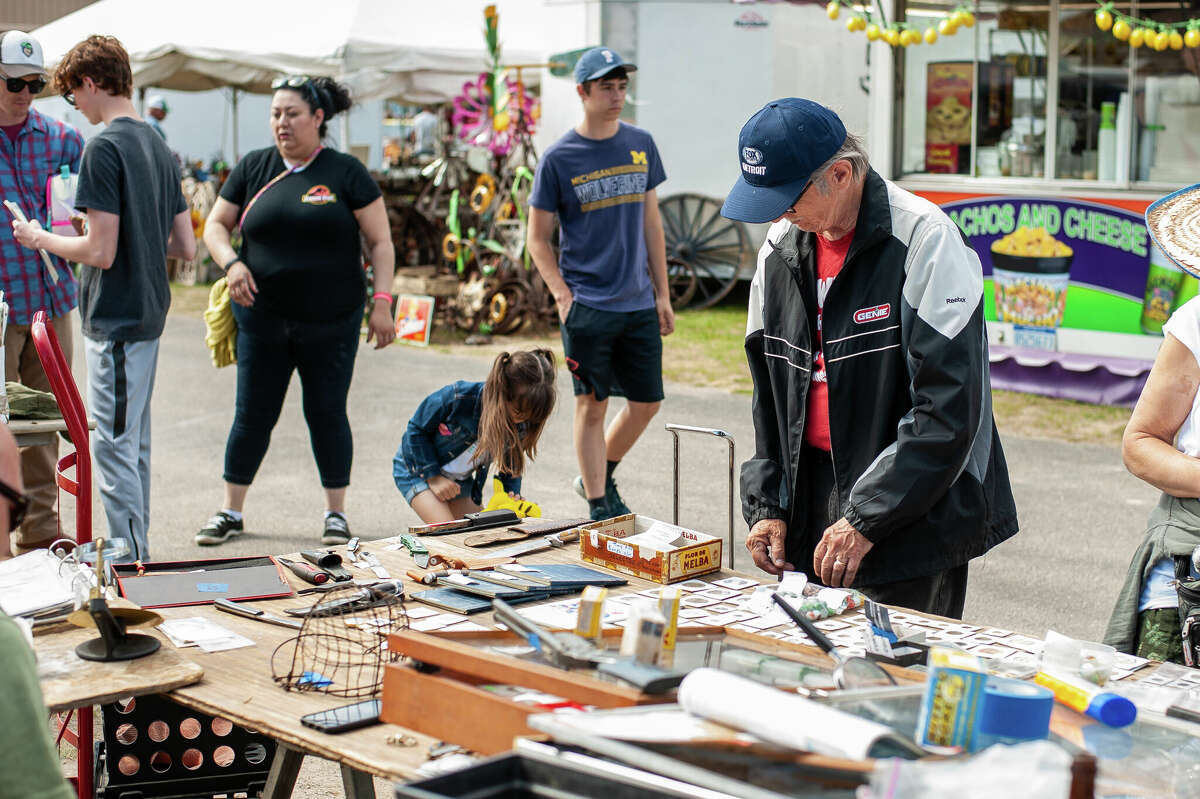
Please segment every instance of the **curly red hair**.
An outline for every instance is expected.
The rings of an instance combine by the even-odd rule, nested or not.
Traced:
[[[64,95],[71,93],[82,84],[84,77],[91,78],[97,87],[111,95],[132,98],[133,80],[128,54],[118,39],[111,36],[92,35],[74,46],[64,57],[54,72],[55,90]]]

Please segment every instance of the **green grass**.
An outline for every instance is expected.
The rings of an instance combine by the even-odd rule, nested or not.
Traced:
[[[746,290],[741,286],[718,306],[703,310],[689,310],[677,314],[675,332],[664,341],[664,376],[669,381],[695,386],[715,388],[748,394],[752,388],[743,348],[746,314]],[[1095,405],[1006,391],[993,391],[996,424],[1003,435],[1061,440],[1067,442],[1119,445],[1122,433],[1131,413],[1130,409]],[[481,357],[490,360],[501,351],[546,346],[562,356],[561,340],[557,330],[506,337],[495,337],[490,344],[475,346],[465,344],[466,333],[455,329],[435,328],[429,348],[434,352]],[[209,287],[172,284],[172,312],[199,318],[207,306]]]

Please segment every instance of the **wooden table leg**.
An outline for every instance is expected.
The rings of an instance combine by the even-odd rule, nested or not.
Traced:
[[[376,799],[373,777],[368,773],[356,770],[344,765],[340,765],[346,799]]]
[[[293,791],[304,756],[302,752],[289,748],[282,743],[277,743],[276,751],[272,761],[265,788],[263,792],[263,799],[290,799]]]

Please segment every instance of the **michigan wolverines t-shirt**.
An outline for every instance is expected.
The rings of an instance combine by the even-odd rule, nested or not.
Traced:
[[[530,204],[535,208],[557,214],[560,226],[560,270],[577,303],[598,309],[625,312],[654,307],[653,287],[649,274],[644,225],[644,195],[666,179],[659,153],[648,131],[621,122],[617,133],[608,139],[592,140],[571,130],[545,152],[537,168]]]
[[[221,197],[239,207],[239,214],[246,213],[242,225],[243,242],[239,254],[251,271],[258,289],[254,305],[283,317],[299,321],[331,321],[365,305],[365,274],[362,263],[360,231],[354,212],[370,204],[382,193],[361,162],[352,156],[325,147],[303,170],[293,172],[269,187],[245,212],[258,191],[287,168],[275,146],[248,153],[236,166],[221,190]]]

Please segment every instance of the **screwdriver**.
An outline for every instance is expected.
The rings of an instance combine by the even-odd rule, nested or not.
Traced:
[[[275,559],[303,580],[314,585],[321,585],[329,580],[329,575],[324,571],[314,566],[304,563],[292,561],[281,557]]]

